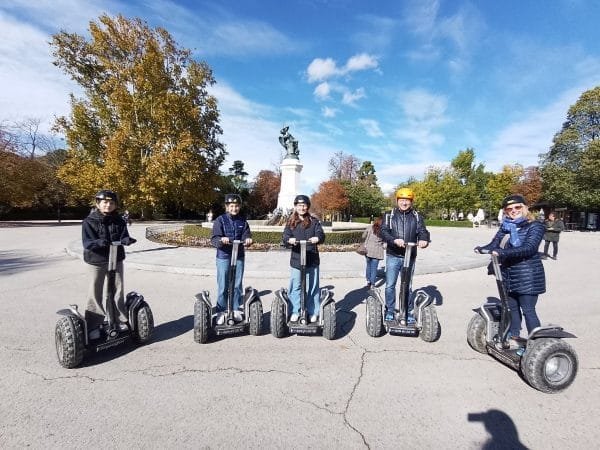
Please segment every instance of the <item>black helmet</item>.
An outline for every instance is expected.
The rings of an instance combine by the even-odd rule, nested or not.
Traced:
[[[297,195],[294,200],[294,206],[298,204],[306,204],[308,208],[311,204],[310,199],[308,196],[304,195]]]
[[[512,204],[516,204],[519,203],[525,205],[527,204],[525,199],[522,195],[518,194],[513,194],[504,198],[503,202],[502,203],[502,207],[503,209]]]
[[[100,191],[96,193],[95,198],[97,202],[101,200],[114,200],[117,205],[118,203],[118,196],[114,191],[108,190],[100,190]]]
[[[241,206],[242,202],[241,197],[237,194],[226,194],[225,199],[225,204],[231,204],[229,203],[237,204]]]

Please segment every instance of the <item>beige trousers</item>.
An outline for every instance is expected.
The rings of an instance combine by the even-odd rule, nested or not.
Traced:
[[[93,329],[102,324],[106,315],[105,306],[108,298],[107,287],[107,265],[102,266],[88,265],[90,275],[92,280],[88,292],[88,296],[85,317],[88,329]],[[123,269],[123,261],[117,263],[115,278],[115,285],[116,321],[124,322],[128,321],[124,298]]]

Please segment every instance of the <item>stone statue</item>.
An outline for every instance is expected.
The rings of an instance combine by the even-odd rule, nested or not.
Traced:
[[[290,158],[299,159],[299,155],[298,142],[288,131],[290,126],[286,126],[280,131],[281,135],[279,139],[280,144],[285,148],[287,152],[284,158]]]

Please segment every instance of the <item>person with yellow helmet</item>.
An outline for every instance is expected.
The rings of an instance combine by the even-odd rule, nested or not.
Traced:
[[[395,313],[394,309],[396,292],[396,285],[403,263],[407,243],[416,241],[418,248],[426,248],[430,242],[430,234],[425,225],[424,218],[413,208],[414,192],[411,188],[399,188],[395,195],[397,207],[385,215],[381,231],[381,237],[387,245],[386,266],[386,281],[385,294],[386,308],[385,321],[395,320]],[[412,272],[414,272],[414,261],[418,252],[414,251],[411,258]],[[408,323],[414,323],[414,316],[410,312],[408,318]],[[409,306],[409,312],[413,307],[412,302]]]

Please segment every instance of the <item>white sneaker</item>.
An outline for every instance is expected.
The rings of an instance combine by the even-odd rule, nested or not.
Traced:
[[[119,323],[118,327],[117,327],[119,331],[129,331],[129,327],[127,323],[123,322],[122,322],[120,323]]]
[[[223,325],[225,321],[225,313],[218,313],[217,315],[216,324],[219,325]]]
[[[96,329],[93,329],[89,334],[89,339],[92,340],[100,338],[100,331],[97,327]]]
[[[311,322],[309,323],[314,323],[318,321],[318,316],[316,315],[311,315],[309,321]]]
[[[241,311],[237,310],[236,309],[233,313],[234,319],[236,322],[241,322],[243,319],[243,314]]]
[[[299,318],[299,314],[297,313],[293,313],[290,318],[290,321],[293,322],[297,322]]]

